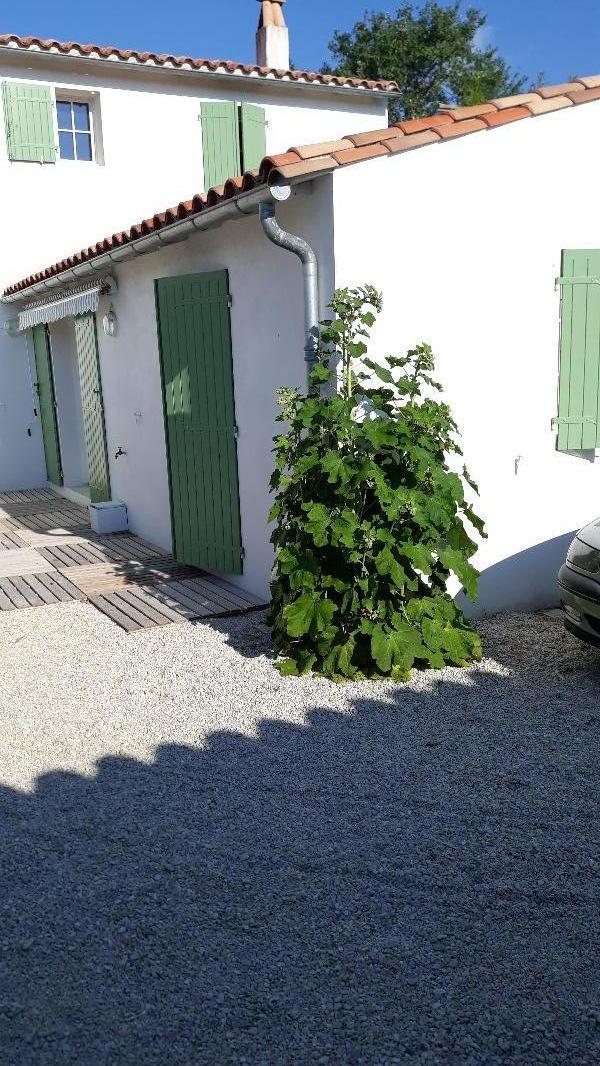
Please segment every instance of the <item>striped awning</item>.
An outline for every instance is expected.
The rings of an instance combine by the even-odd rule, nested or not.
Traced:
[[[23,331],[36,325],[54,322],[69,317],[97,311],[101,295],[111,293],[115,291],[116,286],[113,277],[96,278],[93,283],[63,291],[60,297],[31,303],[19,313],[19,330]]]

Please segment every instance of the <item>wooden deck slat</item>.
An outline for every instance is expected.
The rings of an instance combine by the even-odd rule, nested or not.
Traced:
[[[154,559],[170,557],[169,553],[165,551],[146,544],[130,534],[117,534],[99,537],[98,544],[116,552],[123,557],[129,558],[140,561],[149,561]]]
[[[0,578],[0,589],[9,599],[13,604],[15,608],[26,608],[30,606],[28,601],[9,578]]]
[[[122,561],[123,557],[117,552],[102,543],[89,540],[82,548],[89,556],[89,562],[95,562]]]
[[[76,595],[68,592],[48,573],[41,573],[35,576],[40,585],[46,588],[50,594],[54,597],[55,602],[69,602],[75,599],[81,598],[81,593],[73,587],[73,591]]]
[[[129,563],[85,566],[69,569],[69,577],[83,592],[102,595],[131,584],[154,584],[191,576],[197,572],[191,567],[183,566],[167,559],[153,564],[135,564]]]
[[[182,622],[181,616],[176,616],[174,612],[168,612],[167,608],[162,609],[162,606],[155,602],[148,596],[143,595],[143,589],[139,588],[127,588],[119,591],[116,595],[119,600],[123,600],[138,610],[147,617],[152,624],[158,626],[164,626],[170,624],[175,620]]]
[[[32,515],[24,515],[17,518],[5,516],[1,520],[13,529],[23,528],[48,532],[75,527],[79,528],[86,525],[88,517],[84,511],[65,512],[61,510],[54,510]]]
[[[19,548],[26,548],[29,546],[26,541],[20,538],[18,534],[13,532],[4,532],[0,531],[0,551],[10,551]]]
[[[169,594],[195,611],[194,617],[196,618],[213,616],[222,612],[222,608],[212,600],[198,595],[185,588],[180,582],[173,581],[168,583]]]
[[[56,570],[47,575],[66,592],[69,593],[70,597],[77,600],[84,601],[86,598],[85,594],[65,576],[64,572]]]
[[[50,510],[69,514],[74,513],[80,513],[83,509],[77,505],[69,504],[62,501],[57,501],[56,506],[52,500],[45,499],[37,501],[9,502],[0,504],[0,511],[6,515],[13,517],[31,516],[49,512]]]
[[[41,557],[49,562],[54,567],[58,567],[58,568],[70,565],[69,557],[65,555],[63,546],[52,546],[54,547],[41,548],[37,549]]]
[[[191,579],[185,579],[181,584],[195,594],[213,601],[225,610],[247,610],[249,605],[244,601],[221,589],[215,584],[210,584],[206,582],[201,578],[196,577]]]
[[[134,621],[117,606],[113,603],[111,597],[100,596],[89,596],[89,602],[101,612],[128,632],[132,632],[141,628]]]
[[[0,586],[0,612],[14,610],[16,609],[15,605],[2,588]]]
[[[18,535],[24,542],[25,546],[33,547],[37,550],[44,547],[61,546],[65,543],[74,544],[82,542],[87,543],[90,538],[90,531],[76,527],[72,529],[54,532],[42,532],[20,528]]]
[[[0,577],[7,577],[20,576],[41,571],[46,571],[52,568],[51,564],[32,548],[16,549],[11,551],[0,553]]]
[[[154,598],[160,602],[162,606],[170,609],[176,614],[188,620],[199,618],[196,605],[192,606],[190,602],[183,602],[184,598],[177,598],[168,591],[170,587],[169,583],[145,586],[149,594]],[[138,591],[142,590],[138,587]]]
[[[28,585],[42,602],[47,605],[55,604],[57,601],[57,597],[48,589],[46,585],[39,580],[36,575],[26,575],[19,580]]]
[[[22,576],[15,576],[11,578],[13,584],[27,601],[30,607],[38,607],[43,605],[44,601],[38,593],[28,584]]]
[[[71,548],[67,545],[61,545],[60,547],[56,547],[40,550],[40,554],[45,558],[50,561],[57,567],[66,567],[79,564],[81,561],[80,557],[76,555],[74,556]]]
[[[138,586],[127,590],[137,597],[141,599],[158,611],[166,618],[175,623],[181,623],[189,620],[188,609],[183,607],[183,605],[178,605],[176,601],[166,596],[164,597],[156,593],[154,586]]]
[[[246,602],[251,607],[262,607],[266,606],[265,602],[261,600],[249,593],[244,589],[239,588],[228,581],[220,577],[202,570],[201,575],[201,579],[209,584],[216,584],[219,588],[231,593],[241,600]]]

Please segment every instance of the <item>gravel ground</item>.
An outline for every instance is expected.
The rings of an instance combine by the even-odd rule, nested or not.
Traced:
[[[411,685],[333,685],[317,679],[281,679],[273,668],[263,615],[126,636],[88,605],[67,605],[0,618],[0,1063],[92,1066],[197,1064],[400,1064],[462,1066],[595,1064],[600,1058],[600,943],[599,870],[600,656],[564,634],[559,619],[545,615],[490,619],[482,625],[487,657],[479,668],[420,676]]]

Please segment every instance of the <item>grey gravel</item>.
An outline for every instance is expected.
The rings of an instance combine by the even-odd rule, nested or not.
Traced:
[[[599,760],[600,752],[600,655],[564,634],[559,620],[549,615],[502,617],[482,623],[487,658],[479,668],[418,676],[408,687],[390,684],[334,686],[320,679],[281,679],[274,669],[263,615],[126,636],[90,606],[64,605],[0,618],[0,1062],[4,1064],[339,1064],[438,1064],[464,1066],[596,1064],[600,1056]]]

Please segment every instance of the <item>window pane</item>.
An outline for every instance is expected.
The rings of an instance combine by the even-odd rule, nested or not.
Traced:
[[[74,126],[75,130],[84,131],[89,131],[90,127],[89,108],[87,104],[74,102],[73,104]]]
[[[87,133],[75,133],[76,151],[76,156],[78,160],[92,161],[91,135]]]
[[[69,102],[57,101],[58,129],[72,129],[72,122],[71,105]]]
[[[68,132],[59,132],[59,143],[60,157],[64,159],[68,159],[72,160],[75,159],[75,153],[72,133]]]

